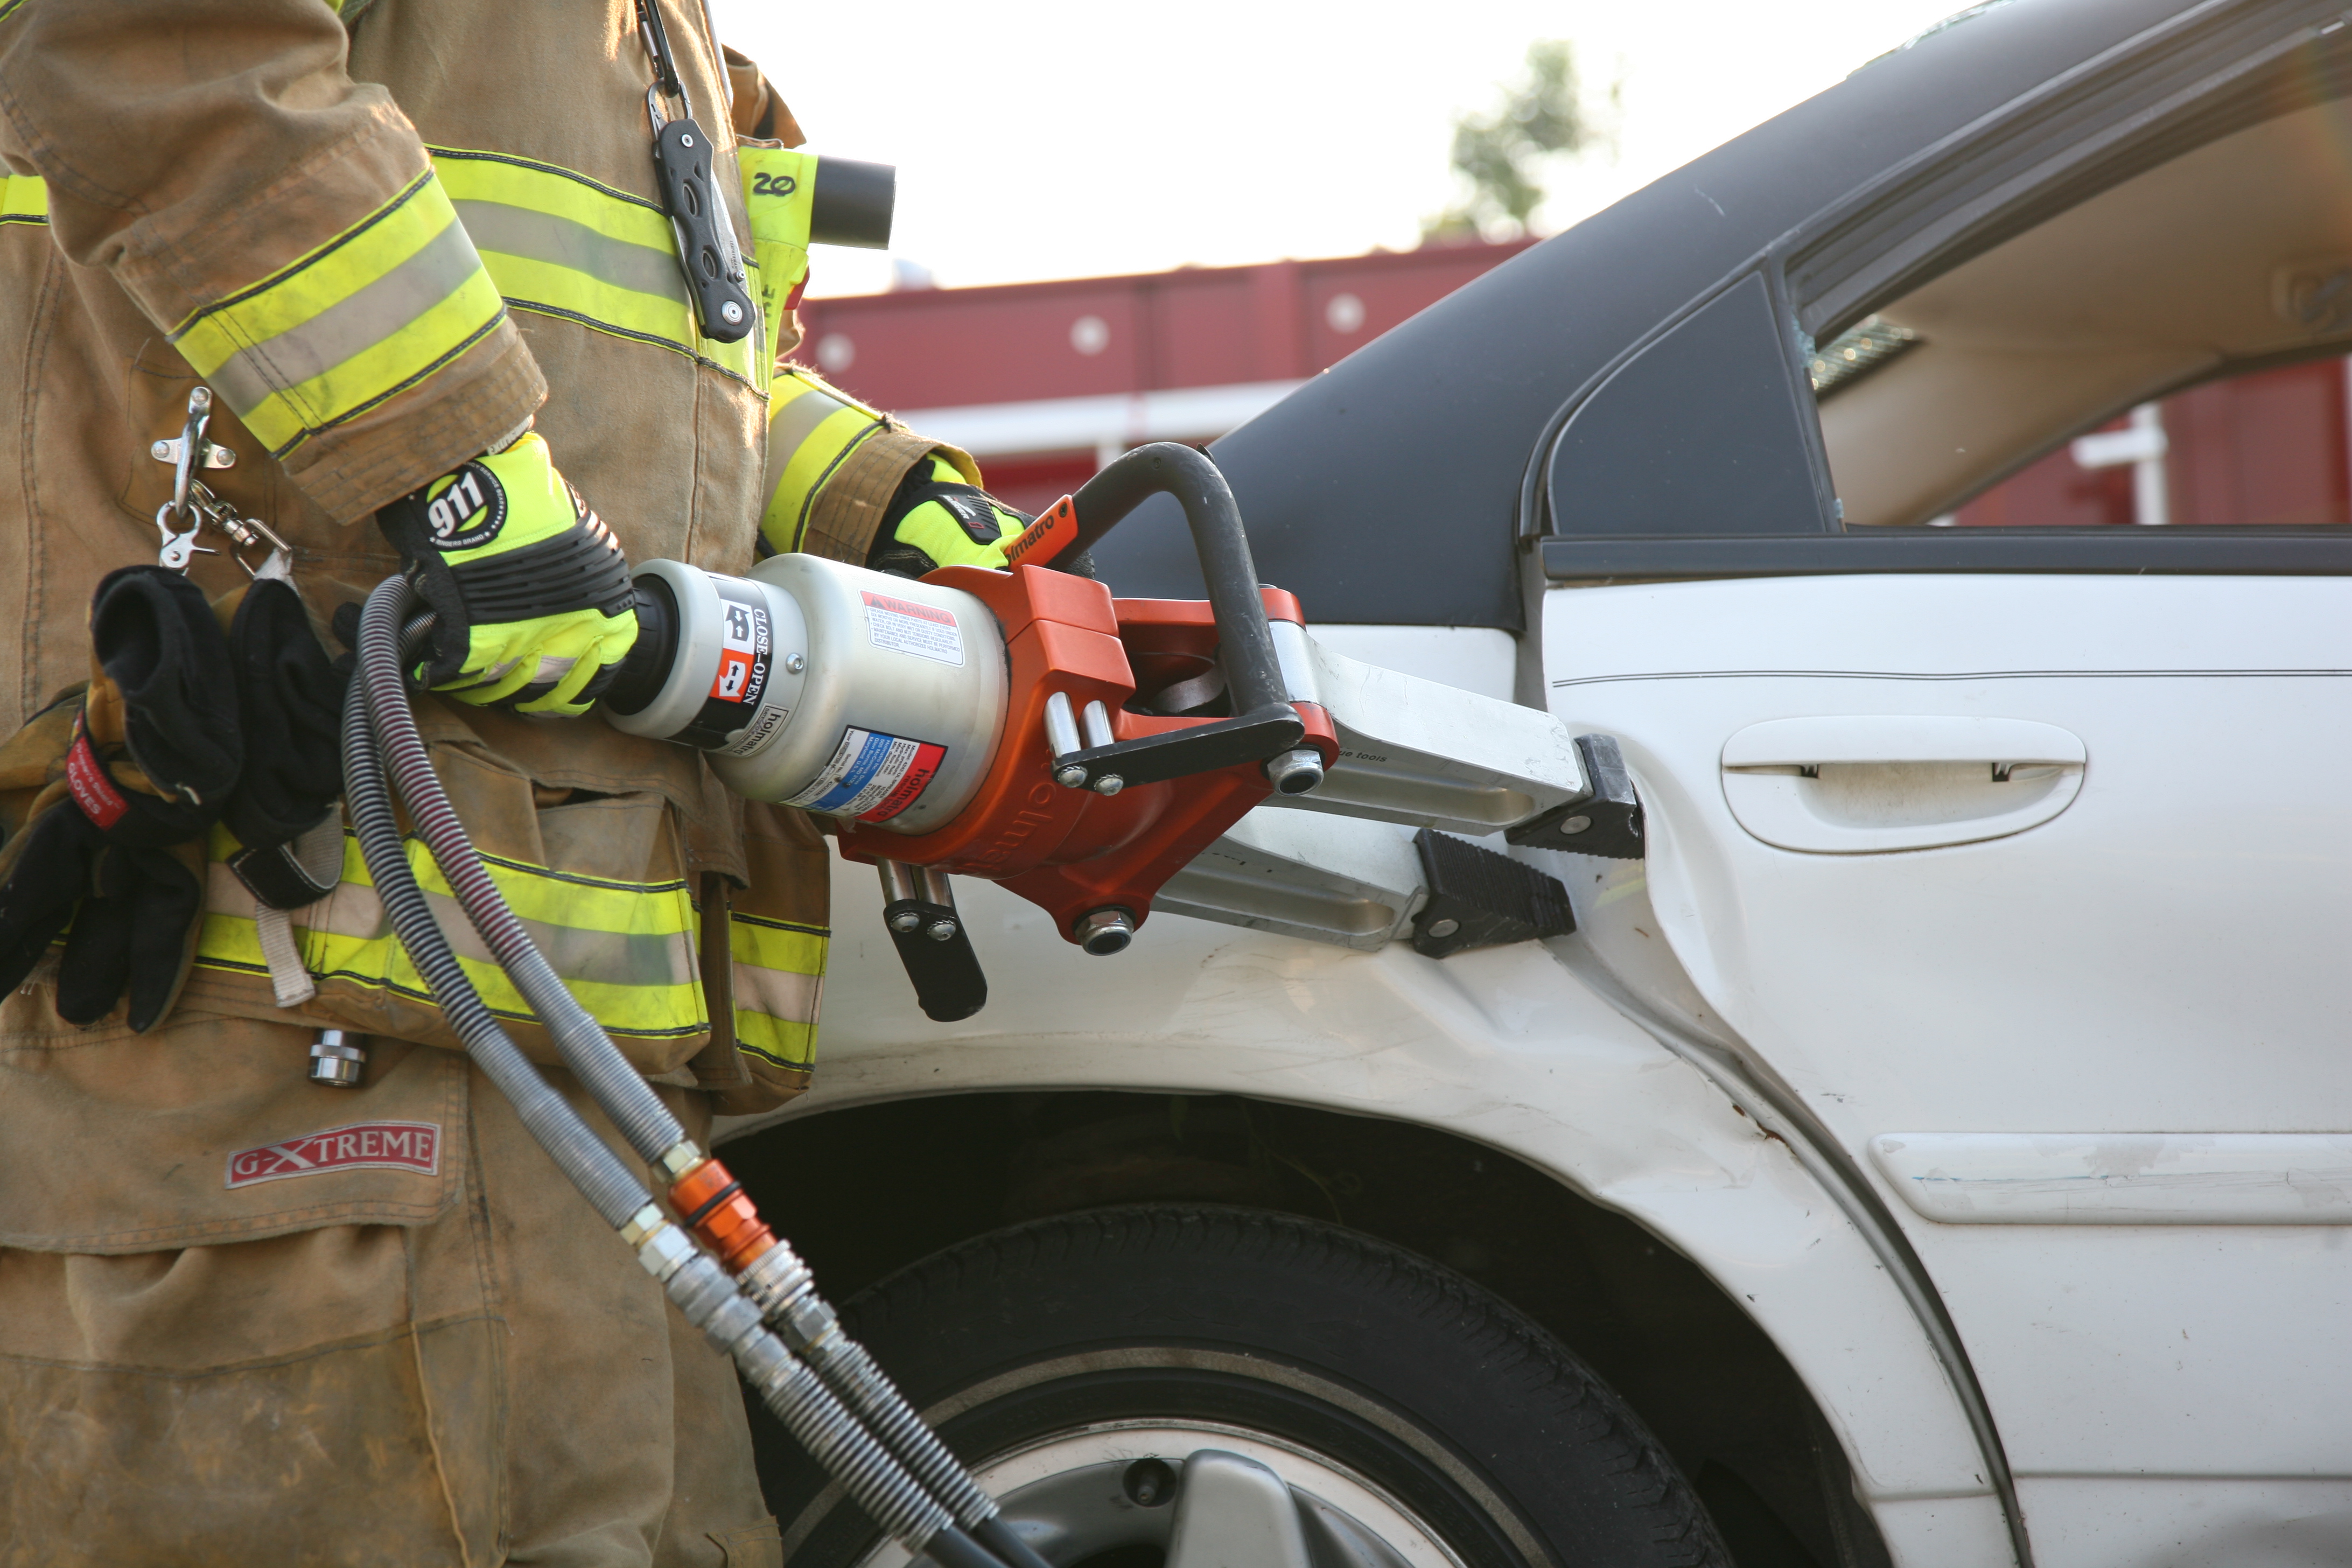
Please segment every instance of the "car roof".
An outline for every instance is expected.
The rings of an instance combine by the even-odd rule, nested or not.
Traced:
[[[1514,548],[1523,478],[1547,422],[1582,386],[1655,326],[1742,268],[1775,240],[2006,104],[2188,11],[2243,9],[2224,0],[1999,0],[1968,9],[1825,90],[1492,270],[1361,349],[1209,448],[1233,487],[1246,521],[1261,579],[1298,593],[1312,621],[1519,627],[1523,619]],[[1198,597],[1202,591],[1181,517],[1166,498],[1154,498],[1097,548],[1103,576],[1123,596]]]

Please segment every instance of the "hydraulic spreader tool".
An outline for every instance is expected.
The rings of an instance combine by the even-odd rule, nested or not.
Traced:
[[[946,567],[916,583],[797,554],[772,557],[739,578],[656,561],[635,574],[640,641],[603,706],[620,728],[702,749],[731,789],[833,819],[842,854],[879,867],[889,927],[927,1013],[949,1020],[978,1010],[986,987],[948,884],[953,872],[995,880],[1050,911],[1066,939],[1097,955],[1125,948],[1171,878],[1192,878],[1187,912],[1297,930],[1300,900],[1405,842],[1393,825],[1414,826],[1424,875],[1393,900],[1423,952],[1573,929],[1556,880],[1433,827],[1603,854],[1638,854],[1640,807],[1605,737],[1572,738],[1547,714],[1354,663],[1315,645],[1293,595],[1258,584],[1236,507],[1215,466],[1193,448],[1161,444],[1127,454],[1048,511],[1008,550],[1009,571]],[[816,1293],[810,1272],[719,1163],[703,1152],[548,964],[501,897],[440,786],[411,710],[407,677],[435,622],[407,578],[375,588],[360,619],[356,693],[342,720],[346,801],[369,871],[395,931],[467,1048],[569,1178],[844,1490],[898,1542],[945,1568],[1045,1568]],[[524,1057],[473,989],[405,857],[402,805],[470,922],[547,1028],[560,1056],[636,1153],[667,1182],[667,1211]],[[1206,603],[1117,599],[1089,574],[1088,548],[1149,495],[1165,491],[1182,507],[1208,589]],[[1265,804],[1297,805],[1379,843],[1308,842],[1243,823]],[[1379,920],[1329,939],[1371,946]]]
[[[1195,448],[1160,443],[1129,453],[1049,510],[1007,551],[1010,571],[950,566],[912,583],[809,555],[778,555],[733,578],[661,560],[636,571],[639,641],[600,708],[619,729],[703,749],[716,774],[736,793],[831,817],[842,855],[879,868],[888,927],[927,1014],[948,1022],[979,1011],[986,985],[950,889],[950,873],[992,879],[1047,910],[1064,938],[1097,956],[1120,952],[1150,913],[1155,894],[1261,803],[1479,834],[1570,821],[1584,838],[1553,837],[1549,847],[1606,852],[1633,827],[1631,788],[1587,757],[1548,714],[1341,660],[1313,644],[1295,595],[1258,583],[1238,510],[1219,470]],[[1173,495],[1190,525],[1208,601],[1118,599],[1090,575],[1089,547],[1155,491]]]

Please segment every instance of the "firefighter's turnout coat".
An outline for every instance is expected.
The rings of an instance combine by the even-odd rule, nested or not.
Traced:
[[[772,360],[797,340],[781,286],[764,289],[761,330],[736,345],[699,336],[654,181],[646,59],[626,0],[0,0],[0,720],[7,730],[87,671],[86,606],[106,571],[155,559],[173,472],[150,446],[178,434],[194,385],[215,390],[212,437],[236,455],[205,481],[295,547],[294,580],[319,623],[399,567],[372,521],[374,509],[479,453],[530,418],[635,562],[664,557],[740,574],[760,537],[861,562],[884,503],[930,445]],[[772,1563],[780,1549],[759,1500],[730,1369],[667,1314],[662,1298],[465,1060],[392,935],[348,838],[341,886],[291,921],[305,1001],[290,1006],[220,837],[196,964],[172,1019],[146,1035],[60,1023],[39,977],[0,1006],[0,1542],[29,1562]],[[805,818],[727,796],[693,752],[587,721],[536,721],[426,699],[419,717],[450,794],[517,912],[624,1049],[690,1121],[774,1106],[806,1081],[826,941],[825,851]],[[722,177],[799,134],[756,68],[719,58],[698,0],[661,0],[669,41]],[[306,1082],[307,1047],[324,1026],[368,1037],[368,1081],[353,1092]],[[536,1059],[552,1052],[501,973],[469,961],[476,984]],[[744,249],[782,283],[800,251],[764,239],[738,190],[730,211]],[[216,595],[242,579],[228,554],[198,556],[193,577]]]

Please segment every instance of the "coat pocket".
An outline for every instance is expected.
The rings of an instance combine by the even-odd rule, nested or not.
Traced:
[[[544,784],[469,744],[436,743],[435,765],[499,891],[574,997],[596,1017],[633,1065],[652,1075],[674,1069],[706,1042],[709,1027],[697,960],[696,925],[672,803],[655,789],[614,794]],[[346,836],[342,879],[327,899],[292,915],[293,935],[319,995],[294,1014],[275,1013],[250,899],[223,864],[215,864],[205,931],[187,995],[190,1003],[257,1016],[301,1017],[380,1036],[457,1047],[460,1043],[394,931],[355,839]],[[421,839],[407,842],[407,860],[469,981],[520,1047],[540,1063],[559,1059],[544,1027],[471,924]]]
[[[186,1015],[142,1037],[113,1025],[77,1032],[55,1020],[45,988],[11,995],[0,1021],[23,1026],[0,1036],[0,1146],[8,1149],[8,1178],[0,1184],[0,1245],[43,1252],[121,1254],[274,1237],[337,1223],[412,1226],[435,1221],[457,1202],[469,1117],[466,1061],[396,1040],[373,1041],[366,1089],[356,1095],[308,1081],[310,1029],[239,1018]]]

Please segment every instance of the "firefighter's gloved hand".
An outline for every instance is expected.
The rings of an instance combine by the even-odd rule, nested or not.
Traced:
[[[910,472],[893,499],[866,563],[871,569],[915,578],[943,566],[967,564],[999,569],[1005,567],[1005,550],[1034,520],[971,486],[948,459],[935,454]]]
[[[184,578],[158,566],[119,569],[102,581],[92,603],[92,680],[47,708],[0,749],[0,992],[19,986],[70,921],[58,973],[56,1008],[68,1022],[89,1025],[105,1017],[128,990],[130,1026],[142,1032],[168,1014],[193,962],[204,904],[205,839],[244,769],[243,732],[226,639],[202,594]]]
[[[246,767],[225,809],[224,823],[242,846],[227,863],[257,899],[276,909],[299,909],[331,891],[342,863],[341,828],[332,810],[342,791],[339,731],[350,669],[329,659],[298,594],[283,580],[259,578],[215,603],[215,614],[226,626],[246,746]],[[319,840],[309,861],[297,850],[297,841]]]
[[[533,713],[582,715],[610,683],[637,636],[633,594],[625,558],[608,529],[555,469],[545,440],[528,432],[500,450],[484,456],[379,510],[378,522],[438,620],[428,658],[416,672],[425,685],[471,704],[505,706]]]

